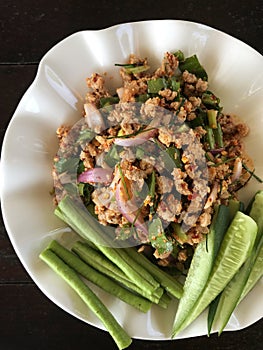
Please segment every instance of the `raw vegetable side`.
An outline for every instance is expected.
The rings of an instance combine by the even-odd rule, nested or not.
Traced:
[[[230,225],[225,235],[205,287],[191,310],[182,322],[173,324],[173,337],[185,328],[199,316],[201,312],[205,310],[208,305],[220,294],[245,262],[251,254],[256,237],[257,231],[257,225],[253,219],[243,213],[238,211]]]
[[[143,312],[147,312],[153,304],[165,309],[169,307],[172,298],[180,299],[170,337],[175,337],[211,304],[207,328],[210,335],[213,322],[221,322],[219,333],[224,329],[234,309],[262,276],[262,192],[257,193],[248,214],[243,213],[242,204],[238,200],[238,192],[252,177],[260,183],[262,179],[254,173],[253,163],[244,151],[243,139],[248,132],[247,125],[224,113],[219,98],[209,89],[207,73],[195,55],[185,58],[181,51],[165,53],[161,66],[151,73],[148,60],[131,55],[128,63],[117,63],[124,84],[112,94],[106,89],[104,78],[95,72],[87,81],[89,89],[84,106],[84,118],[73,126],[63,126],[57,130],[60,148],[54,160],[55,214],[75,231],[81,238],[69,251],[53,240],[40,257],[76,290],[90,307],[84,285],[78,281],[79,275]],[[119,348],[127,347],[130,342],[124,330],[120,330],[121,338],[116,337],[115,331],[117,326],[113,320],[108,324],[106,315],[105,324]]]
[[[40,258],[45,262],[61,277],[65,280],[87,305],[98,317],[103,323],[113,338],[117,345],[119,349],[123,349],[128,347],[132,341],[128,334],[124,330],[115,319],[111,313],[92,291],[78,276],[73,269],[66,264],[55,254],[51,250],[47,249],[40,254]]]
[[[228,322],[235,308],[259,279],[263,275],[262,262],[263,227],[262,209],[263,207],[263,192],[261,191],[256,194],[249,212],[250,217],[254,219],[257,224],[258,229],[257,234],[253,248],[247,260],[226,287],[220,297],[220,299],[216,309],[215,319],[215,323],[218,329],[218,333],[221,334]],[[261,269],[258,263],[261,255]]]

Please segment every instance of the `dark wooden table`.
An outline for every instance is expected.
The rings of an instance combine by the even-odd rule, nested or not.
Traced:
[[[6,128],[20,99],[32,81],[36,73],[39,61],[46,51],[63,38],[79,30],[100,29],[122,22],[152,19],[181,19],[199,22],[212,26],[242,40],[263,54],[263,0],[237,1],[228,0],[214,1],[172,1],[168,2],[151,1],[122,1],[42,0],[35,1],[25,0],[14,1],[8,0],[0,0],[1,45],[0,57],[0,137],[2,142]],[[32,281],[14,252],[1,217],[0,235],[0,349],[6,350],[27,349],[60,349],[103,348],[108,350],[116,348],[109,335],[74,318],[63,311],[49,300]],[[210,348],[216,350],[234,349],[245,350],[261,349],[263,338],[262,330],[263,319],[243,330],[223,333],[220,338],[216,335],[173,341],[149,341],[135,340],[129,349],[162,349],[167,350],[176,348],[187,349],[205,349]]]

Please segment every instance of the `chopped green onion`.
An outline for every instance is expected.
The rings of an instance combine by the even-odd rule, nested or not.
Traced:
[[[217,128],[217,117],[218,111],[213,109],[209,109],[208,111],[207,109],[207,114],[209,126],[210,128],[215,129]]]
[[[207,131],[206,135],[206,139],[208,143],[210,150],[214,149],[215,147],[215,141],[213,131],[213,129],[209,127],[207,127],[206,130]]]
[[[119,66],[124,68],[127,73],[132,74],[138,74],[148,70],[150,67],[147,65],[128,64],[115,64],[115,66]]]
[[[100,107],[102,108],[113,104],[117,104],[119,101],[119,97],[115,96],[111,96],[109,97],[102,97],[99,102],[100,103]]]
[[[205,105],[218,110],[220,109],[219,103],[220,105],[220,99],[214,95],[211,91],[207,91],[202,94],[202,101]]]
[[[255,178],[258,182],[263,183],[263,180],[258,176],[254,173],[254,169],[253,171],[248,168],[245,163],[242,163],[243,168]]]
[[[222,148],[224,147],[223,134],[222,129],[220,123],[217,123],[217,128],[213,130],[214,134],[215,140],[216,143],[218,148]]]

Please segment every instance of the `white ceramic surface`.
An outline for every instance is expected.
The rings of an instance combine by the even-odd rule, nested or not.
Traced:
[[[263,57],[253,49],[236,39],[212,28],[192,22],[172,20],[157,20],[117,25],[100,31],[87,31],[79,32],[65,39],[49,51],[41,60],[36,78],[21,100],[7,129],[3,145],[1,159],[1,202],[4,221],[12,243],[18,256],[31,277],[46,296],[67,312],[82,320],[99,328],[103,327],[74,292],[38,258],[40,252],[53,237],[68,245],[77,237],[62,222],[53,215],[52,199],[49,193],[52,188],[51,170],[53,157],[57,151],[56,128],[64,123],[70,124],[77,121],[81,116],[83,100],[86,92],[85,78],[94,72],[106,73],[108,87],[115,88],[120,85],[119,69],[113,63],[124,63],[131,52],[148,59],[150,64],[154,69],[160,63],[165,51],[182,49],[186,56],[196,53],[207,71],[211,90],[220,97],[225,112],[234,113],[238,115],[250,125],[251,132],[246,141],[247,150],[254,160],[257,174],[263,178],[263,164],[262,159],[263,139],[262,135],[263,121]],[[155,340],[169,339],[176,302],[166,311],[154,307],[145,315],[128,306],[94,287],[94,289],[132,337]],[[228,325],[226,330],[236,330],[248,326],[263,316],[263,281],[261,280],[255,288],[237,308]],[[194,323],[178,336],[178,338],[196,336],[206,334],[206,319],[204,313]],[[263,188],[254,178],[242,193],[241,199],[247,201],[257,189]]]

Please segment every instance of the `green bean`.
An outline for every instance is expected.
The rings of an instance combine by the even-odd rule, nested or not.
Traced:
[[[51,250],[68,265],[77,272],[85,278],[100,287],[100,288],[117,297],[123,301],[133,306],[143,312],[147,312],[150,308],[151,304],[148,300],[132,293],[104,275],[85,263],[77,256],[62,246],[57,241],[52,240],[47,248]]]
[[[58,207],[61,213],[59,215],[64,217],[68,222],[72,224],[74,230],[84,238],[90,240],[97,245],[101,252],[113,262],[141,289],[149,292],[153,292],[160,287],[159,283],[154,279],[150,273],[139,265],[136,261],[133,261],[123,249],[113,249],[111,246],[112,242],[105,234],[99,223],[90,219],[90,215],[83,209],[76,204],[69,196],[65,196],[59,203]]]
[[[169,275],[151,262],[142,254],[137,252],[135,248],[125,248],[125,250],[129,255],[132,259],[136,260],[139,264],[150,272],[159,282],[164,289],[169,293],[176,298],[181,298],[183,290],[182,286],[176,279]]]
[[[152,293],[143,290],[136,285],[114,264],[101,253],[88,246],[88,244],[80,242],[75,242],[72,249],[78,256],[88,264],[102,273],[111,278],[117,281],[126,287],[135,292],[154,303],[166,309],[170,300],[164,297],[163,296],[163,288],[160,287]]]
[[[45,262],[75,291],[95,315],[99,318],[106,328],[111,335],[119,349],[125,349],[131,344],[132,340],[126,332],[122,327],[117,321],[112,314],[101,301],[93,292],[80,278],[75,271],[66,264],[54,253],[50,249],[46,249],[40,253],[40,258]]]

